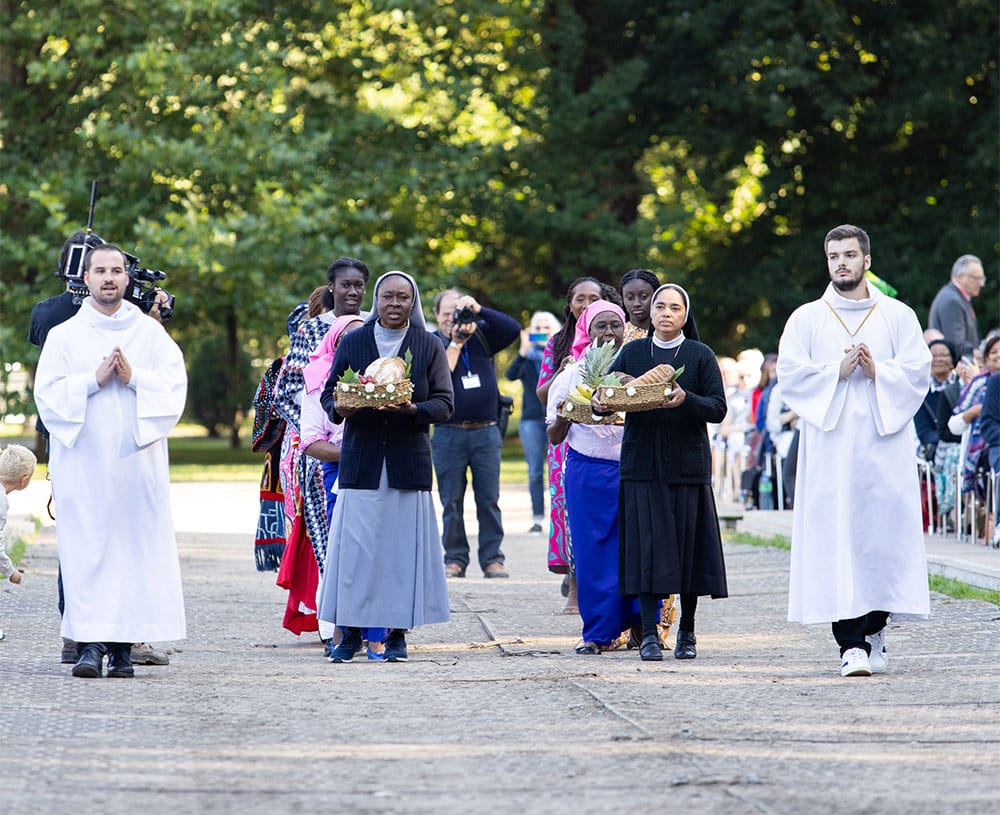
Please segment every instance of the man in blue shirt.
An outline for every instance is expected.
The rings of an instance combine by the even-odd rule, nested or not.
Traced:
[[[469,546],[464,523],[464,498],[467,481],[467,470],[471,472],[479,528],[478,543],[479,564],[486,578],[507,578],[501,546],[504,533],[498,499],[502,439],[497,425],[499,395],[493,356],[514,341],[520,334],[520,323],[510,316],[481,306],[474,298],[455,290],[445,290],[434,298],[434,312],[439,329],[435,332],[445,346],[455,394],[455,409],[448,423],[435,425],[432,441],[433,460],[443,512],[443,541],[446,576],[463,578],[470,559]],[[466,308],[471,319],[460,323],[455,320]]]

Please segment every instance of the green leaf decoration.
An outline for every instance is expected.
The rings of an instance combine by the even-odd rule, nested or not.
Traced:
[[[671,377],[669,382],[674,383],[678,378],[685,370],[685,366],[683,365],[678,369],[676,369],[674,373]]]
[[[359,374],[350,367],[348,367],[341,376],[339,381],[343,383],[352,384],[359,382]]]
[[[405,368],[405,377],[409,380],[411,372],[412,354],[411,349],[407,348],[404,356]]]

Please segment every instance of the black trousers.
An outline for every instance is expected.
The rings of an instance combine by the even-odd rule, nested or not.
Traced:
[[[841,655],[850,648],[860,648],[870,655],[870,647],[865,638],[866,636],[876,634],[884,628],[889,616],[889,612],[875,610],[856,618],[836,621],[832,623],[833,634],[840,648]]]

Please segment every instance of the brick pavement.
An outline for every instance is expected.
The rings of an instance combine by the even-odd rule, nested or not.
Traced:
[[[505,544],[512,579],[488,581],[476,576],[449,582],[453,621],[413,632],[410,663],[330,665],[312,636],[295,637],[279,628],[285,594],[251,562],[254,485],[178,485],[173,487],[190,633],[167,667],[137,667],[135,680],[75,680],[58,661],[54,535],[44,526],[30,550],[24,585],[0,587],[0,621],[10,639],[0,644],[0,697],[4,711],[2,813],[61,812],[88,806],[101,812],[278,813],[320,810],[366,813],[567,812],[659,812],[678,807],[700,812],[983,813],[997,811],[1000,747],[1000,608],[933,595],[930,622],[889,626],[890,674],[866,679],[841,680],[829,629],[785,623],[787,552],[748,546],[727,546],[731,598],[699,604],[699,659],[641,664],[634,651],[583,657],[573,654],[579,623],[562,612],[558,578],[544,569],[544,540],[512,533]],[[504,500],[507,529],[518,533],[529,525],[524,491],[506,490]]]

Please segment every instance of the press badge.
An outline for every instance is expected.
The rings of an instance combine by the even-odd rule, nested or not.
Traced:
[[[481,387],[480,376],[471,372],[466,375],[461,377],[461,381],[465,390],[477,389]]]

